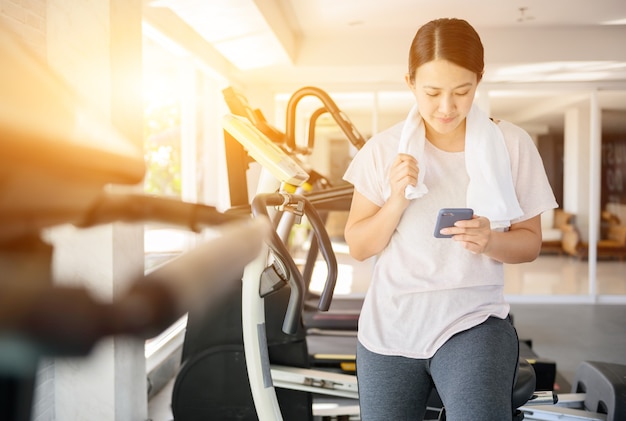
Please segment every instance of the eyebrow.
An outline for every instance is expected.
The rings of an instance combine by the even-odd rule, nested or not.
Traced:
[[[473,84],[471,82],[467,82],[467,83],[462,84],[451,89],[453,90],[460,89],[460,88],[471,87]],[[427,89],[431,89],[440,90],[443,88],[428,85],[424,85],[423,88]]]

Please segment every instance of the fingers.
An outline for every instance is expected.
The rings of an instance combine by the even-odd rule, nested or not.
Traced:
[[[392,191],[394,186],[399,190],[403,190],[408,185],[416,186],[419,170],[416,159],[412,156],[407,154],[398,154],[391,168],[390,176],[390,180],[392,184]]]
[[[490,222],[487,218],[474,215],[473,219],[469,220],[458,221],[455,226],[446,229],[446,234],[450,234],[453,235],[452,239],[460,243],[466,249],[475,254],[483,253],[486,249],[491,237],[491,233]]]
[[[440,233],[447,235],[458,235],[469,234],[473,231],[482,229],[484,227],[489,227],[488,219],[484,218],[481,218],[475,215],[473,215],[472,219],[466,220],[460,220],[455,222],[454,226],[442,229]],[[487,221],[486,225],[484,221]]]
[[[490,223],[487,218],[478,216],[474,214],[471,219],[464,220],[460,220],[455,223],[455,227],[465,228],[472,229],[490,228]]]

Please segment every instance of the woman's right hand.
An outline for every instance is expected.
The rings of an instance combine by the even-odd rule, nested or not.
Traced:
[[[400,153],[397,156],[390,169],[389,182],[390,180],[391,194],[389,200],[393,200],[403,204],[406,208],[409,202],[405,195],[405,190],[408,185],[416,186],[419,172],[419,169],[417,161],[412,155]]]
[[[405,196],[405,190],[408,185],[416,185],[419,171],[416,159],[412,156],[407,154],[399,154],[394,161],[390,169],[389,179],[391,190],[391,195],[384,204],[380,207],[355,190],[353,196],[350,212],[347,219],[344,234],[346,241],[349,246],[351,256],[360,261],[380,253],[386,246],[394,232],[404,211],[410,202]]]

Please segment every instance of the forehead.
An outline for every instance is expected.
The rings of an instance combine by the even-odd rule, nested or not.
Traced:
[[[470,83],[475,85],[477,81],[477,77],[475,73],[465,68],[446,60],[433,60],[418,67],[415,76],[416,85],[445,88],[454,87]]]

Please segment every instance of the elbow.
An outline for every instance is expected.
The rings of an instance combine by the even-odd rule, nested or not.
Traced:
[[[541,242],[538,242],[535,246],[534,248],[533,248],[529,251],[528,262],[531,262],[537,259],[537,258],[540,254],[541,250],[541,246],[542,246]]]
[[[365,260],[371,256],[361,250],[358,250],[350,246],[349,247],[349,253],[352,258],[360,262],[364,261]]]
[[[363,261],[369,257],[370,257],[364,248],[359,244],[357,242],[351,241],[346,237],[346,242],[348,246],[349,255],[354,259],[358,261]]]
[[[541,249],[541,241],[533,241],[532,243],[527,245],[521,253],[518,253],[518,258],[514,263],[527,263],[536,260],[540,253]]]
[[[539,250],[530,250],[525,257],[518,263],[527,263],[536,260],[540,253],[539,254]]]
[[[522,226],[516,228],[504,233],[503,237],[498,235],[500,239],[506,236],[507,240],[503,243],[498,241],[496,247],[491,249],[495,253],[499,255],[502,259],[496,259],[504,263],[516,264],[521,263],[527,263],[536,260],[540,253],[542,245],[542,239],[540,230],[532,229]]]
[[[354,259],[361,262],[374,255],[364,246],[364,242],[358,240],[353,238],[347,230],[344,232],[344,236],[347,246],[348,244],[349,255]]]
[[[542,246],[542,238],[540,232],[538,235],[536,234],[532,237],[534,241],[531,241],[527,250],[527,258],[526,262],[531,262],[537,259],[540,254]]]

